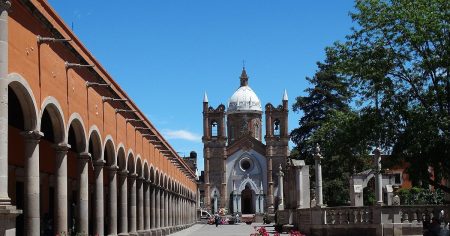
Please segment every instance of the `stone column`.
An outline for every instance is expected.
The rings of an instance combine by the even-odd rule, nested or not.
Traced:
[[[172,213],[173,208],[172,201],[172,193],[170,192],[168,192],[168,223],[169,227],[172,227],[173,226],[172,221],[173,214]]]
[[[268,187],[267,191],[268,199],[268,213],[274,213],[274,199],[273,192],[274,194],[273,187],[273,178],[272,167],[273,163],[272,161],[273,147],[271,146],[269,146],[268,150],[268,154],[267,158],[268,158],[267,168],[267,172],[268,182],[267,181]]]
[[[237,211],[240,212],[241,212],[241,196],[238,192],[237,197]]]
[[[109,177],[109,197],[110,195],[109,202],[109,220],[108,218],[109,224],[109,235],[117,235],[117,206],[118,208],[117,199],[117,177],[116,173],[118,169],[118,167],[114,165],[108,167]]]
[[[374,169],[376,173],[375,183],[376,183],[375,189],[376,193],[375,192],[377,204],[376,202],[376,204],[380,206],[383,205],[383,201],[382,182],[381,163],[381,151],[379,147],[378,147],[373,151],[374,157]]]
[[[155,190],[156,187],[152,184],[150,187],[151,197],[151,223],[151,229],[157,228],[156,227],[155,219],[156,215],[156,207],[155,203],[156,199]]]
[[[127,218],[128,210],[128,201],[127,197],[128,189],[127,184],[128,180],[127,179],[128,172],[127,170],[123,170],[119,172],[118,172],[120,176],[119,182],[120,194],[120,215],[119,222],[120,220],[119,227],[120,231],[119,235],[128,235],[128,216]]]
[[[103,179],[104,181],[103,169],[105,162],[104,160],[96,160],[94,163],[95,186],[95,199],[94,210],[95,214],[94,233],[100,235],[104,235],[104,188]]]
[[[79,226],[79,233],[85,234],[89,233],[89,191],[88,172],[88,168],[87,164],[91,157],[90,153],[85,152],[79,154],[78,162],[79,164],[79,199],[78,203],[79,209],[78,214],[79,214],[78,218]]]
[[[150,229],[150,221],[151,223],[150,214],[150,183],[147,179],[145,182],[144,180],[144,230],[149,231]]]
[[[161,210],[160,201],[160,190],[159,186],[156,186],[155,189],[155,216],[155,228],[159,229],[161,226],[161,215],[160,208]]]
[[[322,208],[323,204],[322,183],[322,176],[321,161],[323,158],[321,155],[320,151],[320,147],[317,143],[314,156],[315,160],[315,172],[316,190],[317,206]]]
[[[282,171],[282,167],[280,163],[279,167],[278,178],[278,183],[279,197],[279,201],[278,210],[284,210],[284,200],[283,179],[284,173]]]
[[[137,174],[133,173],[128,175],[128,179],[130,187],[130,196],[129,203],[130,201],[129,215],[129,219],[130,223],[129,228],[129,234],[132,235],[137,235],[136,226],[136,200],[136,182]]]
[[[8,11],[11,6],[11,2],[7,0],[0,0],[0,205],[11,205],[11,200],[8,194],[8,85],[6,79],[8,72]]]
[[[161,229],[162,228],[166,227],[166,223],[165,219],[166,215],[165,216],[164,199],[164,190],[162,187],[159,192],[159,203],[160,207],[159,209],[161,221],[160,222]]]
[[[26,131],[21,133],[23,134],[25,141],[25,199],[24,206],[25,222],[26,235],[34,235],[38,236],[40,233],[40,184],[39,161],[39,142],[44,133],[37,131]]]
[[[165,224],[164,222],[165,227],[169,227],[170,226],[169,223],[169,214],[168,197],[168,192],[167,188],[164,192],[164,218]]]
[[[302,167],[298,166],[296,168],[296,185],[297,205],[297,209],[301,209],[303,205],[303,198],[302,194],[303,186],[302,180],[303,181],[302,177],[302,173],[301,168]]]
[[[68,215],[67,211],[68,207],[68,195],[67,186],[68,182],[67,173],[67,153],[70,148],[70,144],[60,144],[54,146],[56,154],[56,198],[55,215],[56,227],[55,232],[60,233],[66,233],[67,235],[68,229]]]
[[[144,185],[144,179],[141,177],[140,176],[137,180],[137,216],[138,214],[137,229],[139,231],[143,231],[144,227]]]
[[[205,164],[204,165],[204,174],[205,174],[204,178],[205,184],[205,196],[204,203],[205,207],[207,210],[211,210],[211,200],[210,196],[211,192],[210,187],[209,168],[210,158],[210,150],[209,148],[205,148],[204,159]]]

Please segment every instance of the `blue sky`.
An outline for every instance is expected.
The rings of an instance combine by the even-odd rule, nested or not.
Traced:
[[[309,86],[304,77],[313,75],[316,70],[316,62],[324,59],[324,48],[337,40],[343,40],[353,24],[348,14],[352,10],[354,3],[349,0],[318,0],[314,1],[298,0],[267,1],[255,0],[236,0],[224,1],[214,0],[190,1],[182,0],[90,1],[86,0],[70,1],[49,0],[50,3],[69,26],[73,25],[74,32],[160,131],[165,135],[171,145],[182,155],[188,155],[191,150],[197,151],[199,158],[199,169],[203,171],[202,118],[202,102],[204,91],[208,93],[210,105],[216,107],[222,103],[227,105],[228,100],[239,86],[239,78],[244,60],[249,78],[249,83],[264,105],[269,102],[275,105],[281,104],[283,90],[287,89],[291,106],[296,96],[304,94],[303,90]],[[301,114],[290,112],[289,123],[289,130],[296,128]]]

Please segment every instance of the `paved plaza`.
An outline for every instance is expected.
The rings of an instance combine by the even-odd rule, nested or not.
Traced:
[[[196,224],[189,228],[175,233],[170,236],[212,236],[210,235],[219,236],[249,236],[251,234],[256,232],[254,228],[255,226],[259,228],[259,227],[264,226],[268,231],[271,235],[275,233],[273,226],[269,225],[264,225],[260,223],[255,223],[251,225],[246,225],[244,222],[239,224],[231,225],[219,225],[217,228],[215,225],[201,224]],[[287,234],[280,234],[283,235],[289,235]]]

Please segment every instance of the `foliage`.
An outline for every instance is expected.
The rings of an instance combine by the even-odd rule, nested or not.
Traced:
[[[361,129],[362,122],[365,118],[350,109],[349,100],[351,94],[345,89],[349,86],[340,77],[336,76],[333,70],[332,64],[324,64],[318,63],[319,69],[313,78],[307,78],[314,87],[306,90],[307,95],[302,97],[298,97],[295,104],[293,106],[295,111],[303,111],[304,115],[300,121],[300,127],[292,131],[291,136],[293,141],[298,145],[291,155],[298,158],[307,160],[308,164],[313,164],[312,149],[319,143],[325,160],[322,161],[324,173],[323,177],[324,199],[325,203],[331,206],[341,205],[345,205],[349,202],[349,197],[348,193],[349,189],[348,180],[350,176],[356,172],[364,170],[367,166],[367,159],[369,152],[366,142],[366,134],[365,129]]]
[[[380,147],[384,154],[390,154],[390,163],[401,164],[403,160],[410,164],[407,171],[415,186],[426,186],[430,184],[446,192],[450,192],[448,187],[441,185],[441,179],[450,177],[450,109],[450,2],[446,0],[356,0],[355,5],[355,12],[351,13],[355,26],[344,42],[337,42],[326,49],[326,60],[322,63],[318,63],[318,70],[313,78],[307,78],[312,86],[305,91],[308,95],[298,97],[293,106],[293,111],[302,111],[304,115],[299,122],[300,127],[294,130],[291,135],[297,149],[292,153],[295,157],[305,159],[312,164],[312,151],[315,143],[320,143],[323,155],[324,183],[325,200],[329,205],[342,204],[348,199],[348,177],[354,173],[366,168],[370,165],[370,151],[376,147]]]
[[[414,187],[410,189],[400,189],[398,192],[401,202],[401,204],[406,205],[434,205],[443,204],[444,202],[444,194],[442,190],[438,189],[435,191],[428,189]]]

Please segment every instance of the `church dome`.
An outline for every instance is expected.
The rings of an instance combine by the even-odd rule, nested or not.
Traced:
[[[255,93],[248,85],[248,78],[246,72],[244,67],[240,78],[241,82],[241,86],[237,90],[231,97],[229,101],[227,113],[244,113],[253,112],[262,113],[262,109],[260,100]]]

